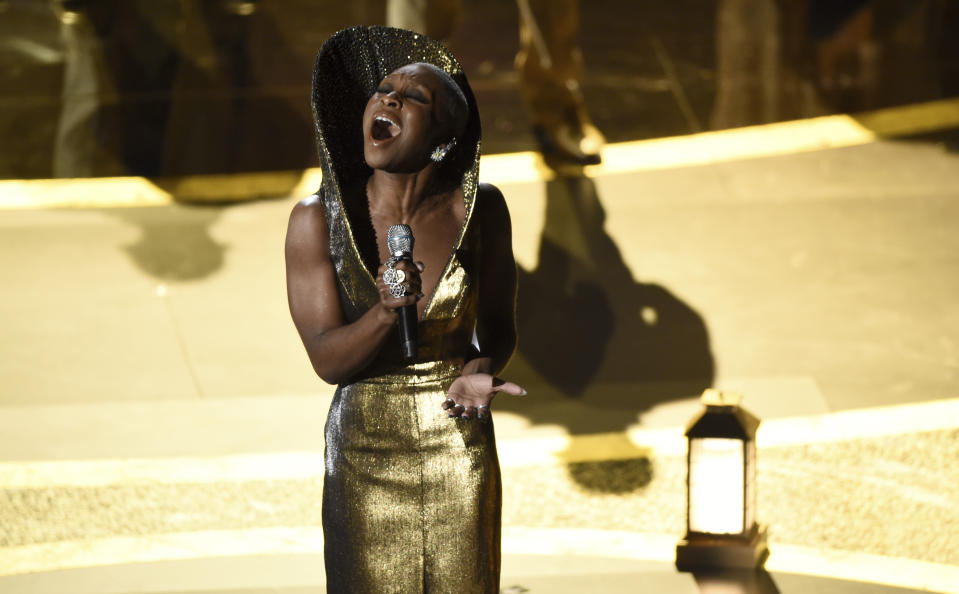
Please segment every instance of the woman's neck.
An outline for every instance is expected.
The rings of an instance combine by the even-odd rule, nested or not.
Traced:
[[[392,173],[381,170],[374,170],[367,184],[367,195],[372,215],[385,216],[389,220],[399,223],[408,224],[415,214],[425,206],[433,202],[435,197],[431,192],[431,166],[415,173]]]

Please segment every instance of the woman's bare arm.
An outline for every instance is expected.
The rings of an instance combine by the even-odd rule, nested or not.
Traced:
[[[483,259],[480,266],[479,309],[477,323],[477,339],[483,356],[468,362],[463,374],[479,372],[497,374],[503,370],[514,352],[517,340],[515,315],[516,293],[516,267],[512,250],[510,217],[503,194],[494,186],[482,183],[479,190],[477,215],[479,215],[484,246]]]
[[[525,394],[525,389],[515,383],[503,381],[495,376],[506,366],[516,347],[515,303],[516,299],[516,268],[512,252],[510,219],[505,200],[499,190],[483,183],[479,190],[475,215],[478,219],[483,245],[479,287],[478,312],[476,331],[480,352],[465,364],[460,377],[456,378],[448,391],[448,399],[441,405],[451,417],[466,419],[488,417],[490,403],[498,391],[519,396]]]
[[[317,375],[330,384],[341,383],[368,365],[379,351],[394,325],[396,318],[395,307],[415,303],[417,297],[411,296],[393,300],[390,308],[379,302],[353,323],[346,323],[340,304],[334,267],[330,259],[328,226],[322,206],[315,195],[295,205],[290,218],[285,246],[288,300],[292,317]]]

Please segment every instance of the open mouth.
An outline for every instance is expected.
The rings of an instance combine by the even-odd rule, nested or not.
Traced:
[[[371,135],[374,140],[386,140],[394,137],[400,134],[401,128],[396,123],[386,116],[379,115],[374,118],[371,131]]]

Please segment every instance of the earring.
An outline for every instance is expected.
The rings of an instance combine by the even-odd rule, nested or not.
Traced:
[[[445,145],[439,145],[435,148],[430,157],[432,161],[438,163],[442,161],[453,148],[456,144],[456,140],[455,138]]]

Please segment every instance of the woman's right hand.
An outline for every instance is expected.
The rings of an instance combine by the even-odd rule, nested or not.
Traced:
[[[376,283],[380,298],[380,306],[389,318],[390,323],[395,321],[397,314],[397,309],[409,305],[415,305],[423,296],[422,291],[422,282],[420,274],[424,268],[423,262],[412,262],[405,260],[397,260],[393,267],[397,272],[402,271],[404,278],[401,283],[405,289],[405,295],[397,298],[392,295],[390,286],[383,279],[384,272],[389,268],[386,264],[379,266]]]

